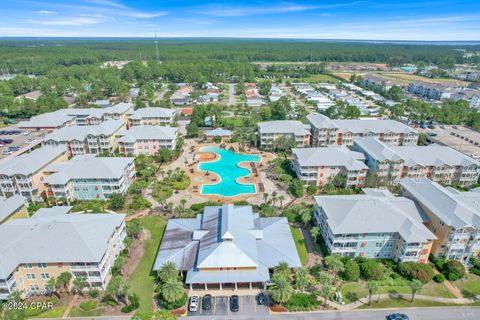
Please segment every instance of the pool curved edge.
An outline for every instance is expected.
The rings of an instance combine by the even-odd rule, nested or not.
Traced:
[[[203,172],[207,171],[215,174],[220,180],[216,183],[209,184],[202,183],[200,191],[200,195],[211,196],[216,196],[228,198],[231,198],[243,195],[252,195],[258,193],[257,187],[255,183],[242,183],[237,180],[247,177],[253,173],[249,168],[245,168],[240,166],[240,164],[246,163],[250,162],[261,163],[262,159],[258,154],[259,160],[255,161],[250,161],[246,160],[237,162],[236,166],[249,172],[245,175],[239,176],[235,179],[235,183],[239,185],[248,186],[253,186],[255,192],[243,192],[233,195],[224,195],[216,193],[203,193],[204,186],[213,186],[221,184],[222,178],[220,174],[214,171],[201,169],[200,166],[203,164],[214,163],[220,161],[222,157],[220,154],[214,151],[201,151],[205,148],[209,148],[206,146],[199,149],[200,152],[209,153],[214,153],[218,158],[211,161],[207,161],[201,162],[197,164],[197,169],[199,172]],[[228,151],[230,150],[222,149]]]

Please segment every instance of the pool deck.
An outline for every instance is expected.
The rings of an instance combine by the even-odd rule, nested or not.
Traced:
[[[189,189],[195,195],[200,196],[212,201],[224,203],[231,203],[243,200],[247,200],[252,197],[260,195],[259,188],[261,181],[260,172],[266,168],[269,161],[275,158],[274,154],[260,151],[254,148],[246,147],[244,151],[239,151],[240,147],[238,143],[201,143],[191,147],[187,152],[191,155],[192,161],[188,161],[185,167],[185,171],[190,178],[191,183]],[[261,157],[261,163],[255,162],[258,171],[257,175],[253,174],[250,162],[241,162],[239,166],[249,170],[250,174],[237,180],[241,184],[255,184],[256,194],[243,194],[231,197],[225,197],[217,195],[211,195],[201,194],[202,185],[215,184],[219,183],[220,177],[215,173],[203,171],[198,168],[200,163],[207,162],[212,162],[218,160],[218,154],[211,152],[206,152],[200,150],[208,146],[221,147],[229,151],[233,146],[234,152],[244,154],[253,155],[257,155]]]

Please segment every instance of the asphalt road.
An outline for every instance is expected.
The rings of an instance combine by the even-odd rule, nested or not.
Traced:
[[[229,106],[234,105],[236,104],[235,93],[235,84],[231,83],[228,84],[229,88],[229,95],[228,104]]]
[[[339,312],[321,312],[298,314],[266,315],[245,315],[217,317],[208,317],[208,319],[236,319],[240,320],[261,319],[278,319],[301,320],[357,320],[385,320],[387,314],[402,312],[408,315],[411,320],[476,320],[480,319],[480,308],[452,307],[445,307],[443,308],[411,308],[404,310],[381,310],[375,311],[369,310],[361,311]],[[206,318],[200,316],[198,317],[189,317],[188,320],[201,320]]]

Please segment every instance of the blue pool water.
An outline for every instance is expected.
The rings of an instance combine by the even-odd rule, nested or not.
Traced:
[[[255,194],[255,186],[252,184],[243,184],[237,183],[237,179],[249,175],[251,171],[247,169],[239,167],[238,164],[242,162],[260,162],[261,160],[260,156],[239,154],[217,147],[204,147],[200,151],[217,153],[221,159],[211,162],[207,162],[199,164],[199,169],[203,171],[207,171],[215,173],[221,177],[219,183],[211,185],[202,185],[201,194],[212,195],[218,195],[226,197],[230,197],[245,194]]]

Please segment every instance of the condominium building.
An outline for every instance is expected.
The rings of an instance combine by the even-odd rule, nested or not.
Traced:
[[[125,214],[77,214],[69,213],[71,208],[64,206],[38,210],[35,215],[27,219],[11,219],[0,226],[0,300],[6,300],[11,293],[16,290],[20,291],[25,298],[33,294],[44,294],[49,292],[47,284],[51,277],[57,277],[64,272],[69,272],[75,277],[85,277],[87,287],[96,287],[104,290],[111,277],[111,268],[124,246],[122,241],[126,238],[125,219]]]
[[[285,262],[292,268],[299,268],[301,264],[290,229],[287,219],[283,217],[265,218],[259,217],[258,213],[254,213],[251,206],[235,206],[231,204],[225,204],[221,206],[205,206],[203,213],[192,219],[169,219],[153,268],[157,272],[165,262],[173,262],[179,270],[186,273],[186,284],[193,288],[201,288],[207,290],[212,287],[216,289],[246,287],[251,289],[253,285],[265,287],[270,280],[270,272],[281,262]]]
[[[279,120],[275,121],[262,122],[258,123],[258,131],[259,137],[260,147],[266,149],[274,149],[275,143],[280,137],[284,137],[290,139],[294,139],[296,147],[303,147],[310,144],[310,126],[302,123],[300,121],[286,120]]]
[[[360,188],[364,186],[368,167],[364,163],[365,157],[362,153],[351,151],[345,147],[329,147],[325,148],[296,148],[292,149],[293,156],[292,165],[297,177],[306,183],[321,186],[329,183],[333,183],[336,177],[341,176],[345,179],[343,187],[349,188],[358,187]]]
[[[449,98],[456,92],[456,89],[452,86],[448,84],[440,83],[429,83],[427,82],[420,81],[416,82],[411,82],[408,87],[407,91],[412,94],[420,97],[425,99],[438,100]]]
[[[364,138],[356,140],[352,150],[363,152],[366,158],[366,163],[370,169],[375,172],[378,178],[385,184],[398,184],[401,178],[409,177],[414,179],[422,177],[427,177],[434,181],[444,184],[454,184],[462,186],[469,186],[476,183],[480,175],[480,162],[449,147],[437,145],[421,146],[392,146],[382,142],[374,138]]]
[[[48,195],[53,197],[57,201],[67,201],[68,203],[72,200],[86,200],[105,199],[116,193],[125,193],[133,181],[135,174],[134,158],[106,157],[108,158],[97,157],[93,155],[80,155],[74,157],[68,161],[55,163],[48,166],[44,169],[46,176],[43,182],[48,189]]]
[[[24,218],[28,217],[27,202],[25,198],[17,194],[7,198],[0,196],[0,224],[5,222],[12,218]]]
[[[163,126],[169,126],[173,124],[175,115],[177,114],[177,110],[157,107],[148,107],[146,108],[141,108],[134,111],[128,116],[129,127],[142,125]]]
[[[126,128],[126,123],[122,120],[108,120],[96,125],[82,126],[77,125],[66,127],[60,129],[47,135],[41,143],[46,146],[57,146],[61,145],[67,147],[70,155],[74,156],[76,155],[89,154],[112,153],[118,148],[116,136],[118,132]]]
[[[112,120],[121,120],[126,124],[129,116],[127,115],[133,112],[134,106],[132,103],[120,103],[109,107],[101,108],[70,108],[62,109],[52,112],[41,114],[33,117],[28,121],[20,122],[18,126],[22,129],[37,130],[43,129],[46,130],[54,130],[74,125],[83,126],[97,125],[105,121]]]
[[[166,126],[134,126],[127,130],[123,130],[117,133],[118,140],[119,152],[122,154],[127,155],[131,154],[136,156],[142,154],[153,155],[157,154],[160,149],[165,148],[171,150],[175,149],[178,135],[178,128]]]
[[[394,84],[391,80],[386,79],[378,75],[374,74],[366,74],[362,79],[363,85],[370,88],[375,89],[384,89],[388,91]]]
[[[412,262],[427,263],[432,244],[436,237],[425,225],[429,220],[412,200],[402,197],[396,197],[387,190],[372,189],[364,188],[364,194],[355,195],[315,196],[315,207],[314,220],[319,227],[327,248],[331,254],[338,254],[342,256],[391,259],[400,262]]]
[[[67,149],[63,146],[46,146],[27,153],[23,154],[14,158],[5,159],[0,162],[0,192],[3,197],[8,197],[14,194],[18,194],[30,201],[42,201],[46,196],[46,188],[43,183],[45,176],[44,169],[50,164],[68,160],[68,154]]]
[[[409,178],[401,179],[401,194],[406,197],[413,199],[429,218],[427,226],[435,235],[437,239],[433,244],[431,253],[437,257],[443,257],[460,261],[466,264],[471,256],[480,257],[480,192],[461,192],[451,187],[443,187],[437,183],[426,178],[422,178],[415,180]]]
[[[333,145],[341,145],[352,146],[355,139],[363,137],[375,137],[384,142],[394,145],[417,145],[419,133],[413,129],[400,122],[392,120],[381,120],[377,119],[365,120],[332,120],[324,115],[320,114],[308,114],[307,119],[311,125],[311,143],[312,147],[323,147]]]

